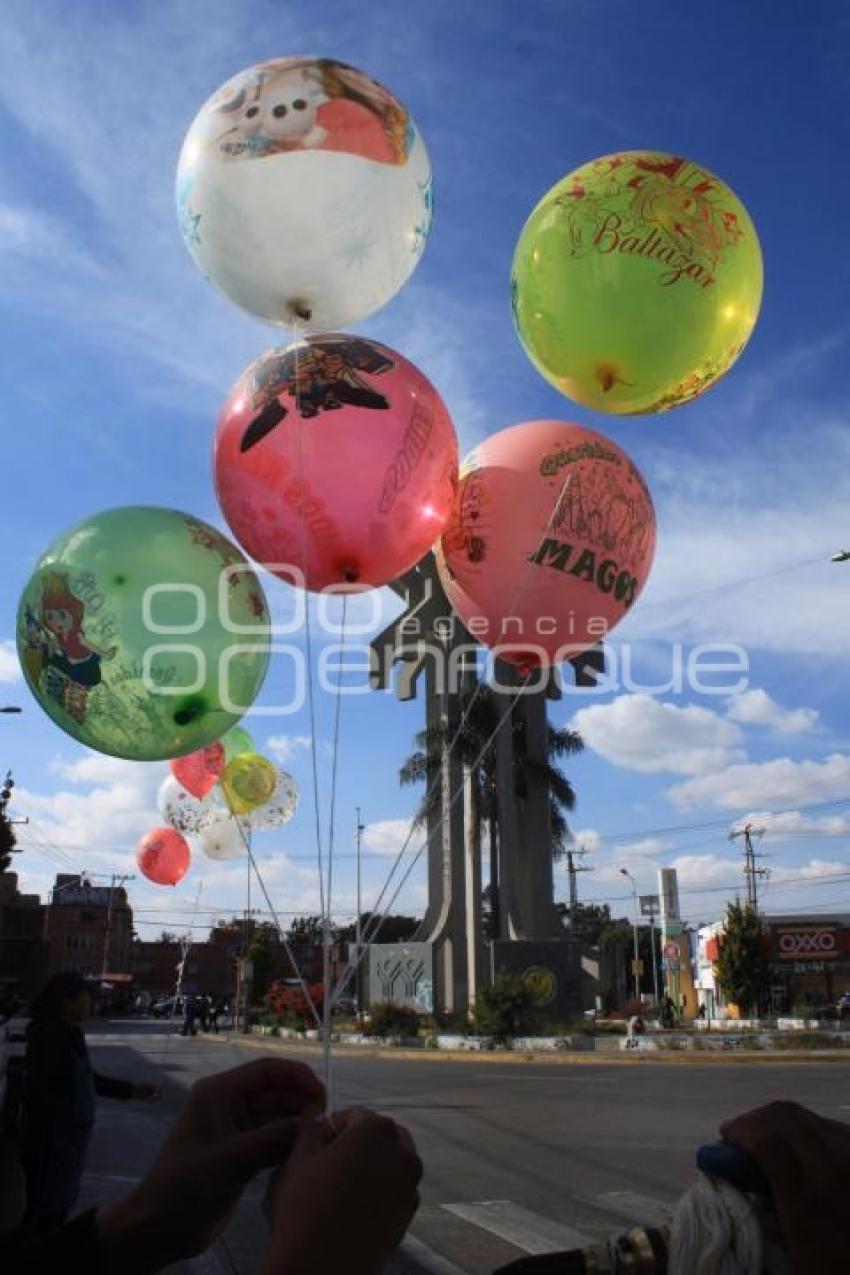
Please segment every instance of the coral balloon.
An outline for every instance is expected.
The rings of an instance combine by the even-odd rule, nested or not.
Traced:
[[[180,155],[176,183],[178,218],[184,241],[200,270],[236,304],[269,323],[291,325],[296,318],[315,332],[353,323],[381,307],[403,285],[419,261],[429,232],[432,212],[432,178],[427,150],[406,108],[388,90],[358,70],[332,60],[295,57],[264,62],[233,77],[204,104],[189,129]]]
[[[154,828],[145,835],[139,843],[136,852],[137,863],[140,871],[148,879],[157,884],[174,886],[180,882],[187,872],[191,862],[191,853],[190,848],[184,837],[171,827]]]
[[[207,747],[182,757],[173,759],[169,764],[172,774],[181,786],[198,799],[202,799],[214,788],[225,765],[225,750],[221,740]]]
[[[62,729],[87,746],[111,755],[138,760],[172,758],[212,743],[249,708],[260,690],[268,663],[269,612],[261,586],[240,551],[213,527],[184,513],[150,506],[108,510],[85,521],[53,543],[41,558],[23,592],[18,615],[18,650],[27,681],[39,704]]]
[[[275,786],[271,796],[265,804],[256,808],[251,815],[251,825],[256,829],[269,829],[281,826],[292,818],[297,808],[299,794],[297,786],[292,776],[284,770],[277,768]]]
[[[272,762],[256,753],[240,754],[227,764],[222,776],[221,783],[230,809],[237,814],[246,814],[269,801],[277,784],[277,772]]]
[[[210,819],[197,838],[198,843],[204,854],[210,859],[223,861],[235,858],[246,853],[245,841],[250,835],[250,822],[246,819],[237,819],[226,810],[215,810]]]
[[[653,505],[644,480],[627,455],[609,439],[585,427],[554,421],[535,421],[508,428],[486,439],[463,466],[454,516],[438,548],[438,567],[451,604],[474,638],[495,649],[502,658],[530,667],[567,661],[604,637],[629,610],[646,582],[654,555],[656,532]]]
[[[313,589],[386,584],[414,565],[430,548],[449,516],[457,472],[457,442],[451,419],[436,390],[417,368],[390,348],[357,337],[331,334],[263,355],[241,376],[221,412],[215,446],[215,481],[219,502],[230,527],[248,553],[284,579]]]
[[[607,156],[579,168],[554,186],[533,210],[520,236],[513,263],[512,300],[516,325],[523,346],[539,372],[568,397],[597,410],[618,415],[666,411],[694,398],[715,383],[735,362],[751,334],[759,312],[763,279],[762,258],[756,231],[743,204],[717,176],[683,158],[659,152],[634,151]]]
[[[240,726],[234,726],[225,734],[220,742],[224,749],[224,761],[225,765],[238,756],[245,753],[252,753],[256,751],[254,741],[249,732]]]
[[[199,799],[191,794],[173,775],[169,775],[160,786],[157,799],[157,809],[166,823],[181,833],[196,834],[209,822],[214,809],[209,799]]]

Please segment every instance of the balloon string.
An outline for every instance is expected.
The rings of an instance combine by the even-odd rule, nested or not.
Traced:
[[[331,1014],[332,1001],[331,954],[331,924],[336,798],[342,695],[341,687],[337,686],[332,759],[327,865],[327,886],[325,894],[327,909],[323,922],[323,1061],[324,1078],[326,1090],[326,1111],[328,1115],[333,1109],[333,1088]],[[344,651],[345,644],[348,595],[343,593],[340,633],[340,653]]]
[[[428,846],[430,838],[426,836],[407,868],[388,903],[383,914],[377,912],[389,883],[386,882],[379,895],[361,941],[366,951],[374,941],[413,870]],[[475,772],[519,700],[531,675],[530,670],[523,679],[495,727],[481,748],[475,760],[468,769],[470,774]],[[354,959],[349,961],[333,992],[332,1003],[336,1002],[343,993],[362,958],[359,950]],[[465,777],[462,777],[444,812],[444,820],[450,814],[457,802],[464,794]]]
[[[305,640],[307,689],[311,744],[313,800],[316,846],[319,880],[320,914],[326,916],[323,853],[322,846],[317,747],[316,712],[313,680],[312,637],[310,615],[310,599],[306,589],[308,569],[308,548],[305,509],[305,494],[303,439],[303,422],[298,407],[298,354],[300,338],[296,319],[293,315],[292,324],[293,355],[295,383],[295,419],[297,480],[301,541],[301,585],[305,590]]]
[[[195,923],[197,919],[203,883],[202,878],[198,884],[195,900],[189,924],[180,943],[181,957],[176,973],[175,987],[171,1013],[166,1021],[167,1025],[166,1036],[159,1063],[160,1069],[164,1069],[168,1057],[179,1000],[181,994],[188,954],[191,949]]]
[[[277,913],[273,905],[263,877],[252,850],[248,833],[242,821],[235,813],[226,786],[221,785],[230,815],[234,819],[248,857],[280,939],[317,1027],[321,1028],[321,1018],[301,972]]]
[[[414,836],[419,818],[414,814],[411,819],[404,841],[391,866],[375,905],[375,910],[379,907],[385,893],[389,888]],[[474,691],[463,711],[459,723],[446,749],[446,760],[450,759],[481,692],[484,683],[478,678]],[[572,472],[567,475],[556,496],[550,513],[544,526],[536,552],[541,548],[557,517],[573,476]],[[508,605],[508,615],[513,611],[523,591],[528,585],[528,574],[519,580]],[[428,785],[422,806],[427,809],[432,799],[442,784],[442,776],[438,775]]]

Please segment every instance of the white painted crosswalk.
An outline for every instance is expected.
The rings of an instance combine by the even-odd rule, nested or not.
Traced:
[[[450,1203],[442,1205],[443,1209],[495,1235],[528,1254],[538,1254],[586,1246],[592,1243],[592,1239],[578,1230],[554,1221],[507,1200],[472,1203]]]

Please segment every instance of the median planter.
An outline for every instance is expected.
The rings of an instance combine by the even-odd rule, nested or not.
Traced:
[[[508,1042],[508,1046],[514,1050],[547,1052],[552,1051],[564,1051],[568,1052],[587,1051],[594,1051],[596,1047],[595,1039],[591,1036],[583,1034],[565,1036],[549,1037],[517,1037]]]
[[[485,1036],[468,1036],[449,1034],[436,1034],[436,1047],[449,1051],[489,1051],[499,1047],[494,1038]]]

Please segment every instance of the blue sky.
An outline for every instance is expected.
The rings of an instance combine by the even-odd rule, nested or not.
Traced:
[[[850,568],[827,560],[850,541],[850,396],[847,238],[850,22],[844,5],[717,1],[707,9],[650,1],[363,3],[43,3],[7,2],[0,54],[0,292],[5,430],[0,511],[0,699],[25,705],[23,717],[0,717],[0,764],[14,767],[20,812],[30,816],[20,868],[26,887],[44,890],[57,868],[127,869],[134,840],[157,820],[154,795],[162,770],[88,755],[42,716],[18,678],[10,647],[18,594],[37,555],[58,533],[90,513],[125,502],[171,505],[220,523],[210,480],[210,443],[217,411],[233,380],[274,337],[211,290],[192,265],[176,232],[172,177],[184,130],[203,99],[236,70],[267,57],[313,52],[352,62],[380,79],[408,104],[424,133],[434,168],[437,215],[424,259],[404,291],[361,329],[411,357],[436,384],[453,414],[464,452],[492,430],[547,415],[592,424],[622,444],[646,474],[657,504],[660,545],[651,584],[618,637],[631,641],[634,685],[663,684],[674,651],[709,642],[738,643],[748,652],[748,693],[733,700],[691,691],[566,697],[552,715],[561,723],[576,718],[589,747],[569,768],[580,798],[574,825],[597,870],[580,881],[584,895],[628,907],[616,868],[625,863],[648,890],[658,864],[679,865],[685,909],[692,920],[715,918],[742,878],[728,827],[750,813],[769,829],[769,910],[850,908]],[[636,146],[682,152],[723,176],[745,202],[761,235],[766,294],[755,336],[733,372],[704,398],[663,417],[626,420],[592,414],[564,400],[535,373],[512,333],[507,282],[514,242],[531,207],[556,180],[593,156]],[[396,770],[421,722],[421,707],[377,695],[343,701],[337,816],[339,850],[350,852],[356,803],[368,819],[366,890],[379,886],[414,799],[396,786]],[[305,790],[299,816],[279,834],[258,841],[264,873],[282,912],[316,906],[305,714],[262,722],[254,733],[263,748],[270,736]],[[204,880],[197,920],[244,907],[244,870],[200,862],[175,893],[135,883],[132,896],[146,930],[185,921]],[[319,699],[323,819],[327,821],[333,701]],[[340,912],[354,907],[352,861],[340,858],[336,899]],[[402,903],[421,909],[423,874],[415,872]],[[287,676],[273,666],[266,703]]]

